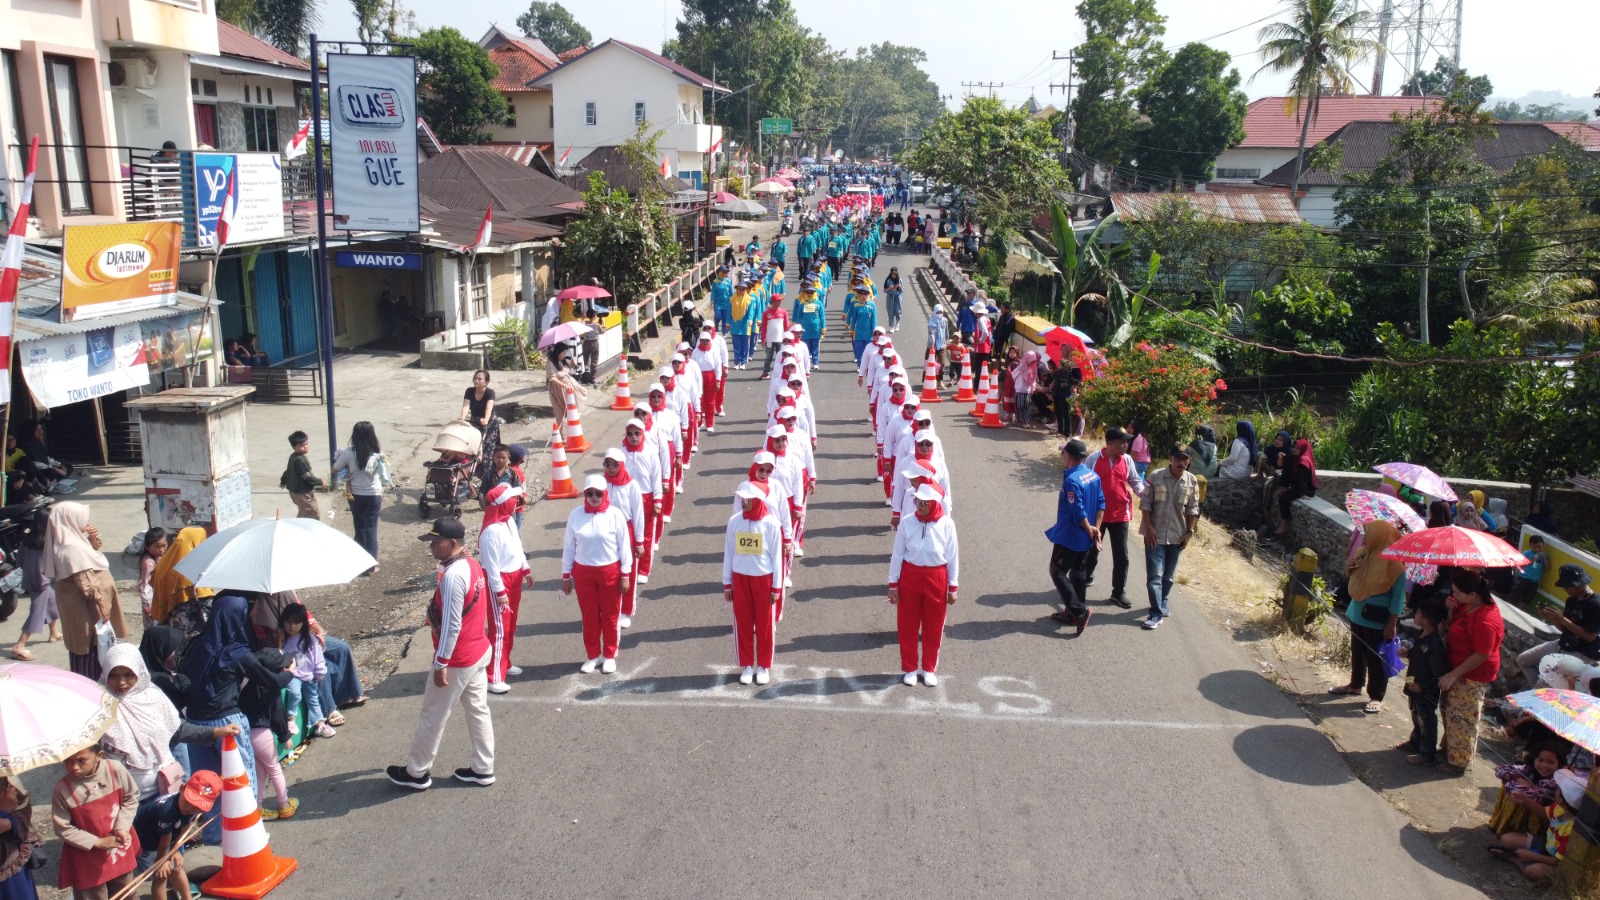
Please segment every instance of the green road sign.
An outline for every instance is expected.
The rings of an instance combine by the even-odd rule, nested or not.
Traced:
[[[761,122],[761,134],[766,135],[787,135],[793,133],[793,119],[763,118]]]

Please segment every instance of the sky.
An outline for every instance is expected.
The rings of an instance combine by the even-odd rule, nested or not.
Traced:
[[[988,93],[988,88],[964,88],[962,82],[1005,84],[992,92],[1011,103],[1022,103],[1031,93],[1043,105],[1064,101],[1061,88],[1052,96],[1049,84],[1065,82],[1067,62],[1051,60],[1053,52],[1064,55],[1083,38],[1072,0],[919,0],[790,0],[803,24],[823,35],[836,50],[886,41],[923,48],[929,58],[924,67],[956,105],[968,91]],[[1529,15],[1527,6],[1501,0],[1464,0],[1462,64],[1472,75],[1487,74],[1493,79],[1496,97],[1517,98],[1535,91],[1552,91],[1586,99],[1600,86],[1600,66],[1593,65],[1589,28],[1557,27],[1555,23],[1591,21],[1593,0],[1539,0],[1539,15]],[[1258,29],[1278,16],[1281,0],[1158,0],[1158,8],[1168,18],[1164,43],[1172,49],[1197,39],[1233,54],[1251,99],[1283,92],[1284,79],[1266,74],[1249,81],[1261,63],[1255,52]],[[613,37],[656,49],[671,35],[680,7],[678,0],[564,0],[565,7],[600,40]],[[509,0],[410,0],[422,28],[451,24],[475,40],[495,21],[510,31],[526,6]],[[354,36],[354,20],[346,0],[323,0],[326,37]],[[1365,83],[1371,76],[1371,62],[1360,65],[1358,74]],[[1392,61],[1386,83],[1399,83]]]

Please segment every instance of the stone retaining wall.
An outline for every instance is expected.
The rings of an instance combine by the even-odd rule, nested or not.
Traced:
[[[1507,501],[1509,514],[1520,519],[1525,517],[1531,509],[1531,486],[1524,484],[1447,477],[1446,481],[1464,498],[1470,490],[1483,490],[1489,498],[1499,497]],[[1353,489],[1377,490],[1382,481],[1382,476],[1372,472],[1352,472],[1332,470],[1318,470],[1319,486],[1318,495],[1342,507],[1344,495]]]

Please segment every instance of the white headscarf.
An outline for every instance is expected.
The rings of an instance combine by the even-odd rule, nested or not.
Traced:
[[[172,761],[170,742],[180,725],[179,714],[166,695],[152,684],[147,667],[137,647],[126,643],[116,643],[107,653],[100,682],[104,687],[111,672],[118,667],[127,668],[136,675],[136,682],[130,690],[119,698],[119,711],[116,719],[103,736],[104,744],[133,769],[153,771]]]
[[[45,532],[42,573],[46,580],[52,582],[64,579],[83,571],[110,569],[106,557],[92,546],[87,535],[90,519],[88,506],[75,502],[61,502],[54,505],[50,512]]]

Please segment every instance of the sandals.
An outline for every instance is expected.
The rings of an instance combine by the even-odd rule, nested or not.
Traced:
[[[1369,701],[1363,708],[1363,712],[1370,715],[1381,713],[1383,709],[1382,701]]]
[[[1328,694],[1338,695],[1342,696],[1359,694],[1362,689],[1348,685],[1340,685],[1328,689]]]
[[[35,655],[25,649],[19,650],[14,649],[10,653],[11,658],[20,661],[30,662],[36,660]]]
[[[1447,762],[1438,762],[1435,767],[1439,771],[1453,777],[1460,777],[1466,774],[1466,769],[1463,767],[1457,767]]]
[[[327,717],[325,721],[331,726],[338,727],[347,724],[347,720],[340,713],[336,712]]]
[[[1430,759],[1425,758],[1419,754],[1411,754],[1406,757],[1406,762],[1411,765],[1416,766],[1425,766],[1436,765],[1435,761]]]

